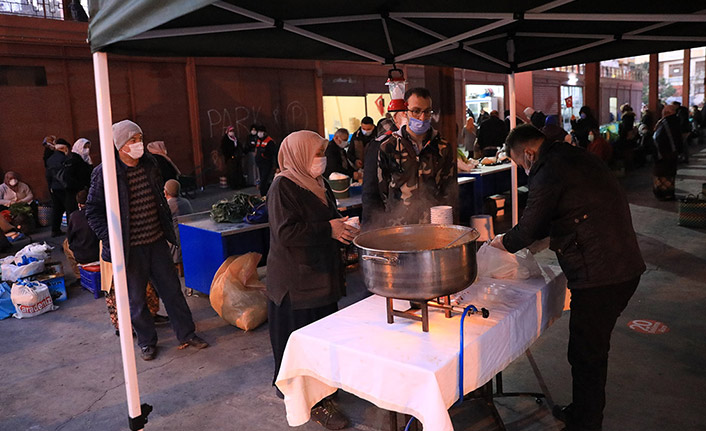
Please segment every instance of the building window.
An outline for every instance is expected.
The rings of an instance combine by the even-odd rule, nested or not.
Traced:
[[[47,86],[47,81],[45,68],[42,66],[6,66],[0,65],[0,86]]]

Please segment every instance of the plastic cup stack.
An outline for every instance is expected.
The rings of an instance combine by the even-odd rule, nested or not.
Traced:
[[[435,206],[430,208],[431,224],[453,225],[453,208],[450,206]]]

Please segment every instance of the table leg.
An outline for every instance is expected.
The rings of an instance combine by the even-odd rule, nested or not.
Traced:
[[[394,323],[394,321],[393,298],[386,298],[387,318],[387,323],[390,324]]]
[[[399,431],[397,427],[398,427],[397,417],[397,413],[393,411],[389,411],[389,427],[390,431]]]

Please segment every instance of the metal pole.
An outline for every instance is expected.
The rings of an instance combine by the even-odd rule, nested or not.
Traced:
[[[114,282],[123,366],[129,417],[136,418],[141,415],[140,399],[136,367],[127,289],[126,272],[118,195],[115,154],[112,131],[112,117],[110,99],[107,53],[95,52],[93,57],[96,97],[103,177],[105,186],[106,208]]]
[[[512,224],[513,226],[517,224],[519,220],[519,216],[518,205],[519,205],[518,192],[517,165],[513,160],[511,166],[511,189],[512,211]],[[515,81],[515,76],[513,71],[508,75],[510,122],[511,129],[516,128],[516,104]]]

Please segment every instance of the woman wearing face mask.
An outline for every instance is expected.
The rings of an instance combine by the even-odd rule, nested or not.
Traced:
[[[596,129],[600,128],[598,122],[593,115],[589,106],[582,106],[579,112],[581,117],[577,120],[573,119],[571,121],[571,125],[578,140],[580,146],[584,148],[588,148],[588,134],[590,130]]]
[[[12,171],[8,171],[4,177],[4,182],[0,186],[0,211],[8,209],[10,205],[17,203],[23,203],[30,204],[34,199],[32,191],[27,184],[20,181],[18,175]]]
[[[613,149],[611,145],[602,137],[598,129],[594,129],[589,132],[588,138],[589,144],[587,150],[591,153],[595,154],[605,162],[608,163],[612,159],[613,153]]]
[[[65,177],[67,199],[73,199],[72,208],[77,194],[80,190],[87,190],[90,186],[91,174],[93,169],[93,165],[90,153],[91,143],[88,139],[80,138],[73,144],[71,151],[64,162],[65,170],[64,179]]]
[[[264,125],[259,125],[257,128],[256,152],[255,157],[256,163],[259,173],[259,191],[261,196],[265,197],[268,192],[276,166],[277,160],[277,146],[273,139],[268,134]]]
[[[244,147],[238,140],[235,134],[235,130],[233,126],[229,126],[221,141],[221,151],[224,157],[226,165],[226,175],[229,187],[232,189],[239,189],[244,187],[245,183],[243,175],[242,163]]]
[[[347,217],[342,218],[337,210],[335,198],[323,179],[326,161],[324,154],[327,141],[313,131],[298,131],[287,136],[282,143],[278,158],[282,171],[275,178],[268,195],[267,203],[270,227],[270,247],[268,259],[267,296],[270,337],[275,361],[275,379],[278,373],[288,338],[293,331],[337,311],[337,302],[345,292],[344,269],[341,252],[342,244],[349,244],[359,231],[346,223]],[[328,397],[312,409],[312,418],[330,429],[340,429],[346,426],[347,420],[333,405]]]

